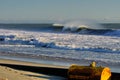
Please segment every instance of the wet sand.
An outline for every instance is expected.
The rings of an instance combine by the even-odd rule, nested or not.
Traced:
[[[28,71],[19,70],[8,67],[2,65],[1,67],[0,65],[0,80],[63,80],[64,78],[56,76],[42,74]],[[35,67],[39,66],[46,67],[46,66],[49,67],[53,68],[51,67],[60,68],[66,68],[68,67],[61,66],[49,65],[45,64],[41,64],[26,62],[13,60],[5,59],[0,59],[0,64],[9,64],[18,65],[33,66],[37,66]]]

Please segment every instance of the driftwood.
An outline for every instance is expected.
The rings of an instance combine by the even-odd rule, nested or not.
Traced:
[[[6,78],[0,78],[0,80],[9,80]]]
[[[94,62],[92,67],[92,63],[90,66],[85,66],[73,65],[69,68],[68,72],[68,76],[69,80],[110,80],[111,74],[111,72],[109,68],[107,67],[95,67],[95,63]]]

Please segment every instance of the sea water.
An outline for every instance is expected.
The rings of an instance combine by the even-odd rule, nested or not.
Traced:
[[[110,67],[113,72],[120,72],[119,67],[120,69],[120,24],[118,23],[99,23],[80,21],[68,21],[70,22],[65,22],[61,24],[55,23],[44,24],[32,23],[16,23],[10,24],[12,23],[7,24],[3,23],[0,24],[0,52],[1,58],[13,59],[33,62],[50,64],[68,66],[72,64],[87,65],[89,65],[92,61],[96,61],[98,67],[99,66],[106,66]]]

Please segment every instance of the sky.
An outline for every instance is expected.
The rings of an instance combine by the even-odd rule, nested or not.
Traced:
[[[79,19],[90,19],[101,20],[116,21],[120,21],[120,0],[0,0],[0,21],[8,20],[45,20],[43,21],[52,20],[62,20]]]

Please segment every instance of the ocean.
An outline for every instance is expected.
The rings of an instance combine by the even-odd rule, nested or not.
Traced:
[[[120,23],[92,23],[86,22],[82,23],[77,21],[78,22],[57,23],[0,23],[0,58],[10,59],[26,61],[40,63],[50,64],[57,65],[70,66],[71,64],[88,65],[93,61],[96,61],[98,67],[99,66],[106,66],[110,67],[113,72],[120,72],[120,27]]]

